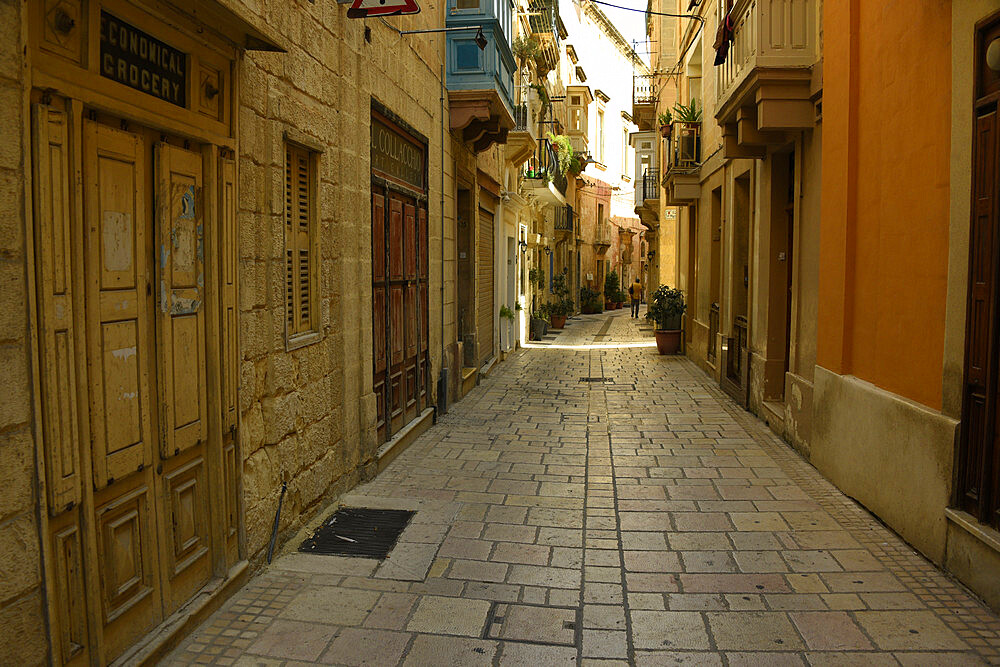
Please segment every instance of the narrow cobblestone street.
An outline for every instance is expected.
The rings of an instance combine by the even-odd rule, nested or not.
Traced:
[[[561,335],[510,357],[373,481],[340,499],[347,506],[417,510],[399,543],[386,561],[300,554],[292,544],[169,657],[170,664],[520,665],[607,664],[787,665],[1000,664],[1000,619],[830,484],[750,414],[735,406],[699,368],[683,357],[658,357],[648,332],[622,312],[575,318]],[[334,509],[319,512],[314,525]]]

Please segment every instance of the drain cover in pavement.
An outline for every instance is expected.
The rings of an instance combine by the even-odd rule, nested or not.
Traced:
[[[412,511],[359,508],[341,508],[323,522],[319,528],[299,546],[299,552],[382,559],[386,558],[414,514]]]

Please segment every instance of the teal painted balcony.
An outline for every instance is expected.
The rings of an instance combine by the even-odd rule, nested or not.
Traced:
[[[448,0],[448,16],[446,24],[448,28],[471,28],[447,33],[447,86],[450,104],[450,126],[453,131],[461,131],[463,139],[476,153],[485,150],[495,143],[505,144],[508,132],[515,126],[513,111],[513,76],[516,66],[510,43],[512,14],[509,0]],[[481,32],[486,45],[482,50],[477,42],[477,27]]]

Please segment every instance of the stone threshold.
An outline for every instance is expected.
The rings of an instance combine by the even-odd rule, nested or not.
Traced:
[[[980,523],[971,515],[963,511],[953,508],[945,508],[945,515],[948,520],[959,528],[976,538],[986,546],[998,554],[1000,554],[1000,533],[993,529]]]
[[[380,474],[395,458],[432,425],[435,410],[432,406],[424,409],[420,415],[407,424],[377,451],[377,469]]]
[[[249,563],[245,559],[231,567],[225,577],[216,577],[209,581],[195,596],[162,622],[129,650],[112,663],[112,667],[128,665],[156,665],[174,648],[178,645],[249,580]]]

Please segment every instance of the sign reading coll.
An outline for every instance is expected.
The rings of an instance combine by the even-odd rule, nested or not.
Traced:
[[[158,40],[144,32],[102,10],[100,25],[100,69],[103,76],[181,107],[186,106],[187,58],[186,54]]]
[[[371,123],[371,148],[372,170],[394,179],[411,185],[420,190],[424,190],[424,152],[422,148],[408,140],[392,129],[373,117]]]

